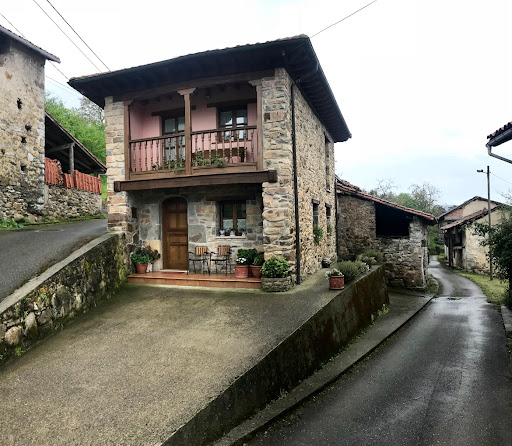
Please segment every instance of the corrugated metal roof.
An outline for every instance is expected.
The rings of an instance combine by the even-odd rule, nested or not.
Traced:
[[[310,40],[306,35],[298,36],[261,43],[243,45],[229,48],[213,50],[187,55],[159,62],[116,71],[74,78],[69,81],[70,85],[100,106],[104,106],[104,98],[108,96],[117,96],[190,81],[190,87],[195,79],[241,74],[284,67],[293,79],[313,110],[336,142],[345,141],[351,137],[350,132],[319,62]]]
[[[433,224],[436,222],[436,218],[432,214],[420,211],[414,209],[399,205],[395,203],[389,201],[366,193],[362,191],[359,187],[341,179],[337,179],[337,183],[336,188],[338,193],[343,193],[374,202],[406,212],[417,216],[427,220]]]
[[[45,59],[60,63],[60,59],[56,56],[48,52],[34,44],[24,38],[1,26],[0,27],[0,34],[5,36],[22,44],[29,49],[39,54],[45,58]]]

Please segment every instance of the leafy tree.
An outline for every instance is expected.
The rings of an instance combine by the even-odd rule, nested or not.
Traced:
[[[101,161],[105,163],[106,159],[105,138],[105,128],[103,110],[87,99],[82,100],[80,108],[67,108],[60,99],[51,96],[47,96],[45,106],[46,110],[65,128]]]
[[[497,277],[508,282],[508,286],[507,297],[505,301],[506,305],[512,309],[512,212],[508,215],[505,215],[500,222],[490,227],[488,224],[474,224],[474,231],[475,234],[485,237],[480,243],[482,246],[486,246],[490,248],[490,259],[493,263]]]

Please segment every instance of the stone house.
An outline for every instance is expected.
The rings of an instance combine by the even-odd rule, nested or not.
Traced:
[[[449,265],[456,268],[481,273],[489,273],[489,261],[487,257],[488,248],[480,245],[480,243],[483,239],[481,236],[474,234],[473,224],[478,223],[489,224],[487,202],[486,202],[486,207],[476,211],[471,214],[461,217],[450,223],[443,226],[442,230],[444,234],[445,249]],[[494,225],[500,222],[509,209],[506,205],[495,205],[491,210],[491,224]]]
[[[413,288],[424,289],[428,281],[428,239],[427,226],[436,224],[436,220],[433,215],[405,207],[374,196],[366,193],[358,187],[338,178],[336,187],[337,195],[337,222],[338,256],[345,259],[353,259],[367,247],[373,248],[383,252],[384,256],[387,283]]]
[[[255,248],[265,253],[265,257],[283,256],[291,262],[298,281],[320,268],[322,258],[334,259],[336,255],[334,234],[323,237],[316,245],[312,228],[317,225],[327,233],[327,228],[334,224],[334,143],[347,140],[351,136],[308,37],[298,37],[199,53],[129,69],[71,79],[69,84],[97,104],[105,108],[107,144],[109,230],[125,232],[129,244],[149,244],[163,254],[155,269],[187,269],[187,253],[199,245],[206,245],[214,253],[219,245],[228,245],[235,251],[239,248]]]
[[[45,99],[45,60],[60,62],[58,58],[8,30],[0,26],[0,57],[3,73],[0,77],[0,173],[0,218],[27,218],[34,220],[44,215],[51,215],[61,217],[69,215],[68,199],[62,197],[72,194],[76,203],[73,207],[80,214],[84,213],[80,203],[94,202],[99,211],[101,204],[101,197],[96,192],[92,198],[89,191],[68,191],[63,187],[45,185],[45,157],[56,159],[66,150],[66,160],[76,160],[74,164],[85,173],[97,172],[105,172],[106,168],[50,116],[44,111]]]
[[[437,217],[439,228],[439,243],[444,244],[445,246],[445,253],[449,266],[454,266],[455,255],[462,254],[459,252],[457,253],[449,247],[449,240],[445,240],[445,233],[444,229],[446,226],[458,221],[485,209],[488,209],[488,199],[479,196],[475,196],[462,203]],[[504,205],[502,203],[492,200],[490,202],[491,208]],[[462,265],[462,259],[460,256],[457,260],[458,265]],[[457,241],[457,246],[460,246],[460,240]]]

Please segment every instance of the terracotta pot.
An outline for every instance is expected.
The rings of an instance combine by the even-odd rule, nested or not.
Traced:
[[[251,273],[254,278],[261,278],[261,266],[257,266],[251,265],[250,268]]]
[[[146,273],[148,264],[145,264],[135,263],[135,266],[137,273]]]
[[[235,278],[241,279],[248,278],[249,272],[249,266],[247,265],[235,265]]]
[[[330,276],[329,279],[329,289],[334,290],[340,290],[344,289],[344,276],[342,275],[340,276]]]

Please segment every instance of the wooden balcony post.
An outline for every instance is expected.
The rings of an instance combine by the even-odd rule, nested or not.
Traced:
[[[257,127],[256,131],[257,135],[257,160],[256,158],[257,166],[257,170],[263,170],[263,140],[262,107],[262,83],[261,79],[256,79],[248,82],[256,88],[257,98],[257,106],[256,104],[257,112]]]
[[[69,172],[73,177],[74,175],[74,142],[71,142],[69,146]]]
[[[189,89],[178,90],[178,93],[184,97],[185,105],[185,175],[192,175],[192,144],[191,133],[192,129],[191,116],[191,107],[190,96],[195,90],[195,88],[187,88]]]
[[[124,101],[124,119],[123,123],[124,131],[124,159],[125,177],[125,181],[130,179],[131,160],[130,139],[131,135],[130,126],[130,106],[133,101],[129,100],[130,101]]]

